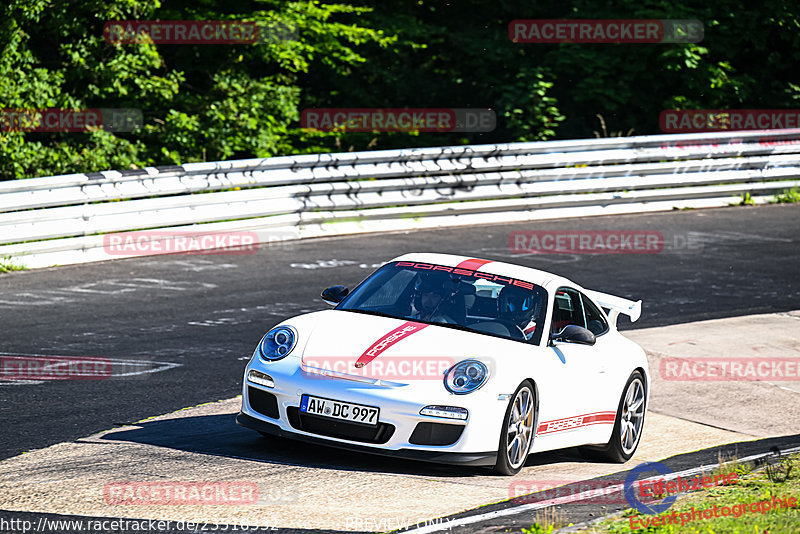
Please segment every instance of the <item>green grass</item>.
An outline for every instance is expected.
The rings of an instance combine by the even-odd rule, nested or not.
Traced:
[[[7,273],[13,271],[19,271],[27,269],[24,265],[18,264],[17,265],[16,261],[9,257],[2,257],[0,260],[0,273]]]
[[[652,534],[793,534],[800,532],[800,501],[792,508],[782,508],[762,513],[758,511],[751,512],[749,507],[751,503],[762,501],[772,501],[773,497],[800,500],[800,454],[781,459],[786,467],[790,468],[789,477],[783,482],[770,480],[765,470],[750,472],[747,466],[738,466],[736,470],[739,475],[737,484],[729,486],[720,486],[680,496],[672,507],[666,512],[657,516],[641,514],[634,510],[627,510],[619,516],[591,525],[585,532],[607,532],[615,534],[645,533]],[[690,513],[692,509],[698,510],[713,509],[716,504],[718,511],[725,507],[741,510],[742,505],[748,505],[747,511],[737,518],[733,516],[704,519],[699,519],[680,524],[681,513]],[[659,517],[677,512],[678,523],[644,527],[637,523],[632,530],[631,518],[638,521]]]
[[[749,192],[742,194],[742,199],[739,205],[745,206],[746,205],[755,205],[755,202],[751,196]]]
[[[795,188],[785,190],[780,194],[776,196],[772,203],[800,203],[800,189]]]
[[[552,507],[537,511],[534,517],[534,524],[529,528],[522,528],[522,534],[551,534],[561,527],[570,526],[564,518],[563,512]]]

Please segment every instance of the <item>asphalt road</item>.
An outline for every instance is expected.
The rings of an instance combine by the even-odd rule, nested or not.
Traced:
[[[234,396],[240,391],[242,369],[264,331],[286,317],[326,307],[318,297],[322,288],[339,283],[353,286],[382,262],[409,251],[447,252],[519,263],[561,274],[586,287],[645,301],[639,328],[750,314],[800,309],[799,245],[800,205],[773,205],[632,215],[319,239],[265,247],[251,255],[160,256],[0,275],[0,353],[109,358],[115,376],[102,380],[72,380],[29,383],[0,382],[0,459],[189,406]],[[548,255],[518,255],[509,250],[509,233],[520,230],[567,230],[659,230],[673,246],[658,254]],[[622,318],[621,329],[631,326]]]

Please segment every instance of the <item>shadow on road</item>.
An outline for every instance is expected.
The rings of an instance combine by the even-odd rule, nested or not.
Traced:
[[[138,423],[138,428],[128,428],[110,432],[102,436],[101,440],[122,441],[144,444],[190,452],[278,464],[327,469],[392,473],[440,477],[470,477],[492,475],[492,470],[485,468],[451,466],[417,461],[394,459],[389,457],[366,454],[274,437],[266,438],[251,430],[237,425],[233,413],[170,419]],[[525,466],[533,466],[564,462],[587,462],[574,449],[549,453],[532,454]]]

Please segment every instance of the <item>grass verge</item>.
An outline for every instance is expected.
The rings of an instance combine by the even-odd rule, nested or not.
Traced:
[[[595,533],[629,534],[633,532],[652,534],[796,534],[800,530],[800,460],[799,454],[781,458],[780,462],[769,467],[751,471],[749,466],[740,464],[735,466],[739,481],[735,485],[715,487],[680,496],[670,509],[661,514],[653,515],[642,514],[632,509],[624,511],[621,515],[592,524],[580,532]],[[729,471],[731,467],[727,466],[720,471]],[[672,516],[672,521],[667,520],[667,516]],[[779,507],[776,500],[782,501]]]
[[[773,203],[800,203],[800,189],[795,188],[785,190],[780,194],[776,195],[775,200],[774,198]]]
[[[25,270],[26,266],[16,263],[16,261],[9,257],[2,257],[0,260],[0,273],[7,273],[13,271],[18,271]]]

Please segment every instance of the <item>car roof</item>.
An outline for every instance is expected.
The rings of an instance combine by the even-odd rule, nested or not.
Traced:
[[[529,282],[544,287],[554,284],[560,285],[565,284],[580,288],[577,284],[559,275],[540,270],[504,262],[450,254],[430,253],[408,253],[390,260],[393,261],[409,261],[429,263],[451,267],[460,267],[465,269],[476,270],[485,273],[506,276]]]

